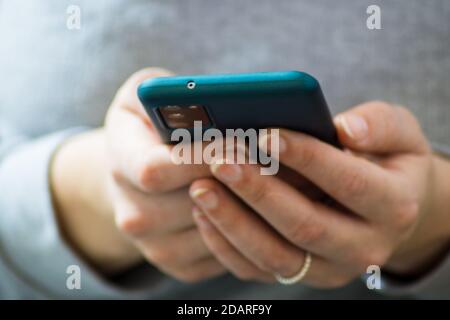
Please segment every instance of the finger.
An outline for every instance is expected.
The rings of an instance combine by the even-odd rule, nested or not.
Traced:
[[[135,189],[128,183],[120,178],[117,182],[112,182],[110,188],[113,196],[116,224],[120,230],[126,234],[136,238],[145,237],[156,237],[166,233],[177,232],[193,226],[194,224],[190,211],[193,204],[188,194],[187,188],[160,194],[145,194]]]
[[[126,108],[138,114],[144,118],[148,118],[146,113],[137,95],[137,88],[143,81],[151,78],[173,76],[174,73],[166,69],[161,68],[149,67],[140,70],[131,75],[119,89],[115,97],[112,106],[120,108]]]
[[[416,152],[420,153],[428,151],[428,146],[419,124],[413,115],[409,111],[402,107],[393,105],[383,102],[373,101],[358,106],[336,116],[334,120],[337,130],[339,138],[343,145],[353,150],[365,152],[370,152],[382,154],[387,153]]]
[[[368,237],[369,225],[360,219],[343,213],[311,200],[284,182],[272,176],[261,176],[257,166],[245,165],[217,164],[213,170],[215,177],[227,184],[229,188],[253,209],[277,231],[293,244],[327,259],[347,264],[352,263],[357,255],[364,249],[360,242]],[[222,206],[228,205],[228,211],[237,211],[236,206],[227,194],[219,193],[219,197],[224,198]],[[230,176],[234,176],[230,166],[238,166],[240,171],[240,178],[230,181]]]
[[[205,179],[194,182],[191,188],[191,194],[200,208],[216,228],[229,242],[237,250],[250,261],[263,271],[272,274],[277,273],[289,277],[297,273],[305,261],[305,252],[284,239],[262,220],[247,209],[231,199],[217,182]],[[305,282],[319,282],[326,278],[326,274],[335,271],[333,266],[321,257],[312,254],[314,266],[305,278]]]
[[[397,203],[400,198],[404,197],[403,193],[395,176],[381,167],[365,159],[342,151],[315,138],[305,134],[283,129],[279,131],[280,137],[280,150],[279,155],[274,154],[273,157],[279,157],[281,162],[304,176],[336,200],[357,214],[374,221],[384,221],[389,218],[393,204]],[[266,141],[271,137],[267,135],[261,137],[259,146],[263,149],[270,145]]]
[[[135,242],[137,246],[147,259],[159,265],[165,265],[173,267],[171,268],[189,267],[194,263],[207,258],[211,258],[212,254],[205,244],[198,230],[194,226],[193,228],[177,233],[168,234],[168,235],[156,238],[146,239],[141,239]]]
[[[315,200],[319,200],[324,198],[324,193],[312,183],[292,169],[282,165],[279,168],[279,170],[275,176],[279,179],[283,181],[299,191],[306,196],[311,199]]]
[[[264,272],[259,269],[246,258],[239,253],[220,233],[203,213],[198,208],[194,208],[193,213],[194,219],[198,227],[204,241],[207,246],[219,261],[231,272],[238,278],[245,281],[252,280],[258,280],[266,282],[273,282],[274,278],[273,275]]]
[[[172,147],[162,143],[158,134],[149,122],[135,113],[125,109],[115,108],[108,114],[106,127],[109,150],[112,155],[111,160],[112,168],[116,174],[122,174],[137,187],[143,191],[148,192],[163,192],[185,186],[195,179],[210,175],[207,165],[187,164],[177,165],[172,160],[171,152]]]
[[[174,277],[180,281],[188,283],[195,283],[223,275],[227,272],[226,268],[219,262],[214,258],[209,258],[197,262],[188,267],[177,268],[173,268],[168,266],[156,266],[161,270],[169,275]]]

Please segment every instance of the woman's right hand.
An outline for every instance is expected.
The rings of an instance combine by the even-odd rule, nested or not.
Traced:
[[[219,275],[225,272],[224,268],[213,256],[205,245],[195,224],[191,213],[193,205],[188,193],[189,185],[193,180],[211,175],[207,165],[175,165],[170,158],[170,146],[163,144],[143,108],[137,96],[137,87],[143,80],[153,77],[171,75],[167,70],[148,68],[133,74],[119,90],[107,114],[105,125],[106,152],[108,161],[108,192],[113,208],[116,226],[138,249],[144,258],[162,271],[173,277],[186,282],[193,282]]]

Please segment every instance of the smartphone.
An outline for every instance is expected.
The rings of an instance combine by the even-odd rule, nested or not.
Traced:
[[[302,132],[313,136],[334,146],[340,146],[330,112],[319,84],[315,78],[305,72],[295,71],[284,72],[268,72],[237,74],[180,76],[152,78],[143,82],[138,88],[138,96],[158,132],[165,143],[173,143],[171,136],[173,131],[180,128],[193,130],[195,121],[201,121],[203,130],[210,128],[217,128],[223,132],[227,129],[259,129],[273,127],[285,128]]]

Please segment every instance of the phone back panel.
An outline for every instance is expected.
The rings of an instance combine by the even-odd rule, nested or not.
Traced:
[[[318,81],[307,73],[295,71],[269,72],[245,74],[211,75],[200,75],[153,78],[143,82],[138,89],[138,95],[154,125],[165,142],[170,143],[170,135],[173,130],[165,124],[158,109],[163,106],[172,105],[182,106],[199,105],[204,107],[212,121],[212,126],[220,130],[241,128],[245,130],[251,128],[258,129],[272,127],[286,128],[307,133],[335,146],[339,145],[332,119]],[[188,83],[194,83],[194,87],[189,87]]]

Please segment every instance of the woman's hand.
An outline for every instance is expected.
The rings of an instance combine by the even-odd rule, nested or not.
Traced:
[[[211,176],[207,165],[175,165],[171,159],[171,147],[162,143],[137,97],[137,87],[143,80],[153,77],[171,75],[167,71],[159,69],[145,69],[132,76],[119,91],[111,106],[106,119],[105,129],[110,163],[110,198],[113,204],[116,224],[121,231],[128,236],[142,254],[150,263],[166,273],[180,280],[190,282],[197,281],[223,274],[226,270],[215,258],[204,243],[190,213],[193,204],[188,193],[189,184],[196,179]]]
[[[336,117],[335,121],[340,140],[347,150],[341,151],[310,136],[286,130],[280,130],[280,162],[309,180],[335,200],[332,206],[315,201],[277,177],[260,175],[257,165],[225,164],[226,160],[211,166],[212,173],[223,185],[212,179],[200,179],[191,185],[190,193],[197,206],[193,213],[202,236],[209,248],[222,263],[239,278],[266,281],[272,279],[275,272],[287,278],[297,273],[304,263],[306,250],[312,254],[312,263],[304,281],[317,287],[336,287],[344,285],[362,273],[371,265],[384,266],[394,273],[414,274],[427,267],[447,246],[450,235],[449,189],[450,165],[434,156],[415,118],[406,109],[381,102],[372,102],[364,104]],[[262,143],[261,147],[271,144]]]
[[[188,194],[189,185],[197,178],[212,177],[208,165],[176,165],[170,160],[171,147],[162,143],[137,97],[136,92],[138,84],[151,77],[170,75],[166,70],[151,68],[136,72],[119,90],[108,112],[105,127],[75,136],[64,143],[55,154],[51,167],[51,180],[53,196],[60,226],[69,242],[87,260],[100,270],[107,273],[119,272],[146,259],[153,265],[177,279],[190,282],[203,280],[224,273],[225,269],[213,256],[204,243],[191,215],[193,203]],[[283,169],[279,172],[288,181],[297,186],[308,186],[305,180]]]
[[[170,75],[166,70],[150,68],[138,72],[131,76],[118,92],[108,111],[104,128],[80,135],[66,142],[56,154],[52,166],[52,188],[61,226],[70,242],[89,261],[104,272],[117,272],[145,259],[164,272],[180,280],[193,282],[219,275],[226,271],[205,245],[191,215],[192,202],[188,193],[189,184],[195,179],[211,176],[208,166],[191,165],[174,165],[170,157],[170,147],[162,143],[137,97],[136,88],[143,80],[153,77]]]

